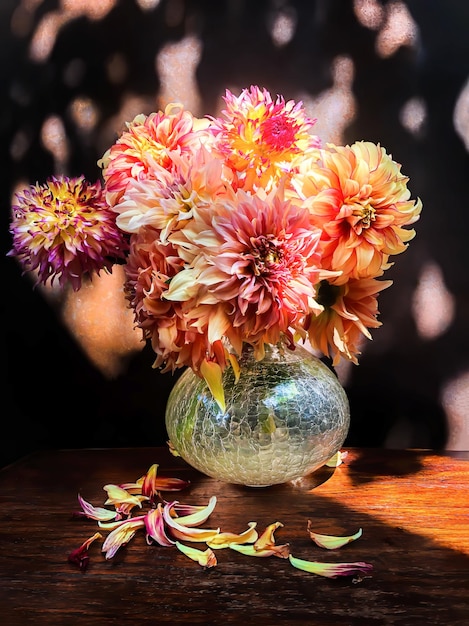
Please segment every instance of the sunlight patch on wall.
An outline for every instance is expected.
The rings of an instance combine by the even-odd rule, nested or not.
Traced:
[[[463,373],[446,384],[442,393],[441,402],[447,417],[449,433],[447,442],[445,446],[447,450],[469,450],[469,372]]]
[[[386,58],[392,55],[402,46],[407,46],[411,47],[416,44],[418,32],[418,28],[406,6],[403,2],[394,1],[389,3],[386,7],[387,14],[385,23],[378,35],[376,43],[376,50],[379,55]]]
[[[161,0],[136,0],[137,5],[143,10],[149,10],[149,11],[154,9],[159,5]]]
[[[415,46],[417,41],[418,33],[418,28],[404,2],[394,0],[390,2],[383,7],[375,0],[354,0],[354,11],[357,18],[360,23],[367,28],[379,31],[376,40],[376,52],[382,57],[386,58],[393,55],[401,46]]]
[[[357,18],[360,23],[367,28],[374,30],[378,30],[380,27],[385,17],[384,7],[376,0],[354,0],[354,11]]]
[[[202,45],[199,39],[193,36],[189,36],[176,43],[169,44],[162,48],[156,59],[156,70],[161,82],[161,89],[158,95],[158,107],[164,109],[169,102],[180,102],[195,115],[202,115],[201,99],[195,76],[196,69],[201,56]]]
[[[41,141],[45,148],[51,153],[54,158],[54,172],[63,172],[66,166],[66,163],[69,156],[69,148],[65,129],[62,120],[57,116],[50,116],[44,123],[41,130]]]
[[[90,360],[107,378],[115,378],[124,371],[129,357],[143,349],[142,331],[134,328],[133,320],[134,316],[133,311],[128,308],[123,289],[125,277],[122,266],[114,266],[112,274],[102,273],[98,276],[93,276],[92,282],[84,283],[79,292],[68,291],[62,312],[62,320],[78,341]]]
[[[451,324],[454,318],[455,312],[455,301],[454,297],[448,290],[445,285],[443,274],[440,267],[434,263],[427,263],[422,270],[417,287],[414,292],[412,303],[412,310],[418,333],[420,337],[428,340],[437,338],[445,332]]]
[[[298,99],[302,100],[309,117],[317,118],[317,122],[313,128],[313,133],[318,135],[324,144],[330,142],[342,145],[344,131],[353,120],[356,114],[356,104],[352,89],[354,74],[354,63],[348,56],[339,56],[333,62],[332,68],[333,76],[333,87],[321,93],[318,97],[314,98],[306,94],[300,94]]]
[[[77,127],[85,133],[90,133],[95,128],[99,118],[99,113],[96,106],[90,98],[77,98],[70,104],[70,111],[71,117]]]
[[[275,46],[280,47],[284,46],[290,42],[295,34],[297,22],[297,11],[292,7],[284,6],[278,8],[270,13],[268,17],[268,28]]]
[[[468,79],[462,89],[458,97],[455,107],[453,117],[454,126],[457,133],[464,143],[466,150],[469,151],[469,79]]]
[[[414,136],[418,135],[422,132],[427,116],[427,112],[426,105],[423,99],[419,98],[412,98],[402,107],[399,118],[402,126]]]
[[[43,62],[47,60],[55,44],[60,29],[73,19],[84,16],[93,21],[103,19],[116,5],[117,0],[61,0],[59,9],[45,14],[40,20],[32,37],[29,53],[31,59],[37,62]],[[32,29],[34,21],[34,13],[37,7],[42,4],[41,0],[23,0],[15,10],[12,16],[11,27],[13,33],[20,37],[28,36]]]

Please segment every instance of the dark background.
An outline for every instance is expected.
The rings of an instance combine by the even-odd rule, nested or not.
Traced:
[[[79,17],[61,29],[47,62],[36,63],[27,56],[33,31],[42,16],[59,7],[58,1],[40,1],[21,37],[12,30],[12,19],[22,3],[2,0],[0,9],[1,47],[1,209],[2,343],[6,375],[2,384],[0,466],[36,448],[161,445],[166,441],[163,419],[165,401],[175,378],[152,371],[153,354],[149,348],[133,354],[120,375],[110,380],[98,371],[59,320],[57,307],[22,274],[15,260],[5,256],[12,243],[8,232],[12,192],[18,181],[43,182],[54,170],[54,161],[40,141],[40,127],[52,112],[63,119],[72,150],[67,165],[67,175],[84,174],[92,180],[100,176],[96,163],[104,151],[98,131],[119,111],[124,93],[132,92],[149,100],[148,113],[155,109],[160,83],[154,66],[160,48],[193,32],[202,41],[202,54],[194,76],[201,97],[202,113],[216,113],[226,86],[259,84],[290,99],[300,91],[315,97],[332,86],[332,61],[339,55],[348,55],[356,66],[352,88],[357,107],[356,117],[344,132],[345,143],[363,139],[381,143],[403,166],[413,197],[421,196],[424,207],[421,220],[416,224],[417,236],[387,275],[395,284],[379,296],[382,326],[366,345],[358,367],[353,367],[346,388],[351,404],[352,424],[346,445],[445,448],[449,428],[440,398],[446,382],[469,371],[467,215],[468,154],[452,123],[455,105],[469,75],[469,3],[456,0],[417,0],[405,2],[419,30],[417,47],[404,46],[385,59],[375,53],[377,31],[360,25],[350,0],[231,1],[163,0],[150,11],[144,11],[132,0],[122,0],[100,21]],[[433,340],[424,340],[418,336],[410,304],[422,269],[428,261],[438,265],[455,303],[455,315],[449,328]],[[68,106],[77,95],[86,95],[99,105],[100,117],[96,134],[85,141],[69,118]],[[267,27],[267,15],[280,7],[297,13],[297,29],[288,45],[274,46]],[[411,98],[423,99],[426,109],[425,124],[418,134],[411,134],[398,120],[403,105]],[[130,69],[122,83],[110,83],[104,69],[107,57],[116,52],[123,54]],[[63,78],[73,59],[80,59],[84,70],[78,84],[70,86]],[[12,158],[12,143],[20,130],[28,136],[28,146],[20,158]]]

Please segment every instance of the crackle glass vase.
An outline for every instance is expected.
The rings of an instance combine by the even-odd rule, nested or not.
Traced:
[[[337,377],[322,361],[300,346],[293,351],[286,349],[281,351],[275,347],[266,346],[266,357],[260,361],[255,360],[252,349],[246,349],[240,359],[240,377],[236,383],[232,368],[227,368],[223,375],[226,404],[225,413],[219,408],[205,382],[188,368],[176,382],[170,394],[166,409],[166,427],[171,444],[186,462],[206,475],[226,482],[259,487],[282,483],[305,476],[326,463],[343,445],[349,428],[350,412],[347,396]]]

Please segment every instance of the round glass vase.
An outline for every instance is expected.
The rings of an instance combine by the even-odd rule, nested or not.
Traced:
[[[240,359],[240,376],[237,383],[232,368],[226,368],[223,374],[226,408],[225,413],[219,408],[205,382],[189,368],[180,376],[171,391],[166,408],[166,427],[171,444],[186,462],[206,475],[226,482],[259,487],[282,483],[305,476],[323,465],[339,451],[345,440],[350,425],[350,410],[347,396],[337,377],[322,361],[299,345],[294,351],[267,346],[265,358],[259,362],[255,360],[252,349],[246,348]]]

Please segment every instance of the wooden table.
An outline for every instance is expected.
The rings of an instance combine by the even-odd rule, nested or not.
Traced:
[[[0,621],[3,626],[35,624],[65,625],[218,624],[395,625],[429,625],[460,626],[469,624],[469,453],[440,455],[426,451],[403,451],[350,449],[344,463],[335,469],[325,468],[296,483],[257,489],[230,485],[203,476],[161,448],[45,451],[33,454],[0,471],[1,514],[0,519]],[[375,566],[371,577],[329,579],[296,569],[282,558],[255,558],[228,550],[217,550],[218,565],[206,570],[173,547],[148,546],[142,531],[110,561],[103,558],[100,541],[90,546],[90,564],[85,573],[67,561],[68,554],[99,529],[94,520],[73,518],[72,512],[78,510],[77,493],[96,506],[104,506],[104,484],[129,482],[141,477],[154,462],[159,464],[158,474],[191,480],[190,488],[167,497],[191,504],[206,504],[211,495],[217,495],[217,505],[205,526],[239,533],[246,529],[249,521],[257,521],[259,531],[277,520],[285,525],[274,532],[277,543],[289,543],[293,554],[302,559],[336,562],[365,561]],[[364,536],[334,552],[315,547],[306,531],[308,518],[317,532],[346,536],[362,528]]]

